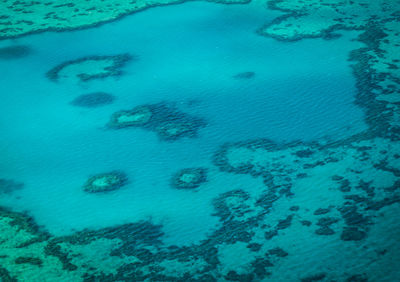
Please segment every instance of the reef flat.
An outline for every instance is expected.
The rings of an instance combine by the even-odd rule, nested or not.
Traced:
[[[54,31],[60,31],[91,27],[103,23],[115,20],[125,15],[144,10],[148,8],[186,2],[185,0],[151,0],[153,1],[141,0],[134,1],[130,0],[120,0],[109,2],[99,0],[93,1],[46,1],[42,0],[36,1],[25,1],[3,0],[0,9],[0,39],[15,37],[32,33],[49,30]],[[250,2],[249,0],[207,0],[213,2],[227,4],[242,4]]]

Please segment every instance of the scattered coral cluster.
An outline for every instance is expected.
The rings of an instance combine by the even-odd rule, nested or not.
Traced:
[[[166,103],[159,103],[157,104],[141,105],[129,110],[124,110],[116,112],[112,115],[108,124],[108,127],[114,129],[118,129],[130,127],[139,127],[156,132],[161,140],[170,141],[175,141],[184,137],[192,138],[197,136],[198,130],[206,126],[206,122],[203,119],[195,117],[180,111],[173,106]]]
[[[351,240],[356,241],[366,238],[372,216],[376,216],[378,211],[384,207],[400,201],[400,178],[399,180],[400,170],[396,164],[400,161],[400,147],[379,137],[375,139],[355,141],[349,144],[340,146],[324,146],[313,143],[309,144],[297,143],[282,145],[278,145],[268,140],[260,140],[227,144],[216,153],[214,163],[224,171],[241,174],[249,174],[255,177],[261,177],[269,193],[274,192],[274,198],[284,195],[300,202],[301,197],[307,198],[310,194],[320,198],[321,209],[315,213],[319,215],[335,212],[337,217],[333,218],[322,217],[318,219],[316,234],[321,235],[334,235],[337,231],[341,232],[340,238],[347,241]],[[342,223],[342,228],[337,224],[335,230],[330,226],[338,222]],[[306,187],[313,183],[320,183],[319,187]],[[277,235],[277,229],[272,233]]]

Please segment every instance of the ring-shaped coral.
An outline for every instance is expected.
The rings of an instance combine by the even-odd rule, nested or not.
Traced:
[[[197,188],[203,183],[207,181],[207,169],[203,168],[186,168],[179,171],[175,174],[173,176],[171,181],[171,185],[175,188],[180,189],[192,189]]]
[[[120,171],[111,171],[113,172],[102,173],[95,175],[91,176],[87,181],[83,187],[85,192],[94,193],[105,192],[112,191],[118,189],[123,186],[128,182],[128,178],[126,174]]]
[[[181,137],[186,136],[190,136],[194,134],[194,132],[192,128],[188,124],[171,122],[170,123],[166,123],[159,126],[155,129],[161,139],[168,140],[175,140]]]

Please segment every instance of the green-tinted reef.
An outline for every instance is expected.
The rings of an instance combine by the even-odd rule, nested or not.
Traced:
[[[60,31],[91,27],[118,19],[125,15],[141,11],[148,8],[182,3],[188,1],[182,0],[124,0],[104,1],[100,0],[86,1],[71,1],[67,0],[57,1],[51,1],[39,0],[35,1],[17,0],[2,0],[0,7],[0,39],[5,38],[11,38],[24,35],[48,30],[55,31]],[[250,0],[208,0],[212,2],[227,4],[242,4],[250,2]]]

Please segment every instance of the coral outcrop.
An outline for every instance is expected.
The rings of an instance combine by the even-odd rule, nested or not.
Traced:
[[[72,101],[71,100],[71,105],[79,107],[93,108],[102,106],[110,104],[114,102],[115,98],[113,95],[103,92],[93,92],[95,93],[83,94],[77,97]]]
[[[128,54],[118,54],[120,55],[102,56],[89,56],[68,61],[67,61],[56,66],[47,72],[46,75],[50,80],[54,81],[67,80],[80,81],[84,82],[95,79],[99,79],[111,76],[119,76],[123,74],[121,69],[126,63],[132,59],[132,56]]]
[[[111,171],[113,172],[102,173],[95,175],[91,176],[87,181],[83,187],[85,192],[93,193],[106,192],[116,190],[123,186],[128,182],[128,178],[124,172],[118,171]]]
[[[207,181],[207,169],[203,168],[186,168],[179,171],[172,177],[171,184],[174,188],[181,189],[192,189],[197,188],[203,183]]]

